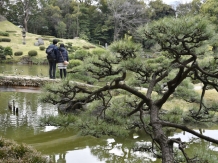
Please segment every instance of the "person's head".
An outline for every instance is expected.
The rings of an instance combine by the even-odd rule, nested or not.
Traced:
[[[60,47],[64,47],[65,48],[64,44],[60,44]]]
[[[59,42],[55,39],[53,41],[54,46],[55,45]]]

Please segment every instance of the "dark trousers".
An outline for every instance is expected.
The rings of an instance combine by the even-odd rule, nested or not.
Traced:
[[[48,61],[49,63],[49,75],[50,79],[55,79],[56,67],[56,61]]]
[[[60,76],[62,79],[64,73],[64,78],[66,78],[66,73],[67,75],[66,69],[60,69]]]

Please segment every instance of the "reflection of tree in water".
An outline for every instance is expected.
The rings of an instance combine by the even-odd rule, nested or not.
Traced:
[[[134,146],[136,142],[141,142],[150,141],[149,137],[147,135],[146,137],[144,133],[137,133],[138,137],[137,138],[133,138],[133,134],[127,138],[114,138],[113,141],[110,141],[106,142],[100,146],[91,147],[91,153],[97,157],[98,157],[100,161],[104,161],[108,163],[112,162],[127,163],[135,163],[142,162],[144,163],[148,162],[148,163],[152,162],[152,154],[147,152],[134,152],[133,149]]]
[[[66,153],[62,153],[64,154],[59,154],[59,159],[58,157],[57,163],[66,163],[66,158],[65,160]]]
[[[66,159],[65,156],[66,158],[66,153],[60,153],[58,156],[57,162],[56,159],[55,155],[49,155],[49,158],[52,162],[57,163],[66,163]]]

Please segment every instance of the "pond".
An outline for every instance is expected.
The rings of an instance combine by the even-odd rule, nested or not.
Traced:
[[[150,143],[150,138],[143,133],[134,133],[125,139],[121,138],[114,138],[110,137],[96,138],[89,136],[78,136],[76,132],[71,128],[57,128],[50,126],[44,127],[40,127],[38,121],[41,116],[48,115],[58,115],[58,111],[56,106],[48,104],[44,104],[39,102],[40,93],[18,92],[0,92],[0,121],[2,125],[0,127],[0,135],[6,138],[14,140],[19,143],[25,143],[32,146],[43,154],[51,158],[55,163],[97,163],[112,162],[123,163],[130,162],[128,163],[151,162],[160,163],[160,160],[156,160],[150,153],[140,152],[133,152],[132,148],[135,143]],[[1,64],[0,76],[2,71],[9,73],[9,74],[20,71],[25,75],[30,75],[34,76],[40,73],[46,74],[49,66],[37,65],[7,65]],[[181,137],[183,141],[188,141],[192,136],[186,133],[178,131],[171,137]],[[218,133],[217,130],[204,130],[204,134],[215,137]],[[8,104],[12,104],[14,99],[14,104],[18,111],[17,112],[8,108]]]

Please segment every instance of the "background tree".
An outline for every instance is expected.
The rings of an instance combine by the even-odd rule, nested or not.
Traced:
[[[175,11],[170,5],[164,4],[162,0],[156,0],[154,1],[150,1],[149,4],[149,8],[148,8],[151,21],[152,20],[157,20],[163,18],[167,16],[175,16]]]
[[[152,138],[152,145],[148,147],[143,147],[148,151],[154,153],[156,157],[162,158],[162,163],[173,163],[177,161],[175,156],[177,153],[174,148],[174,144],[178,144],[178,152],[183,156],[179,162],[189,162],[197,160],[207,162],[208,160],[201,155],[192,156],[187,153],[185,149],[188,145],[179,138],[170,138],[167,134],[172,128],[182,130],[206,141],[218,144],[218,140],[208,137],[193,130],[189,123],[201,125],[209,124],[216,121],[217,104],[212,102],[208,103],[204,100],[205,92],[210,88],[214,88],[217,92],[218,88],[217,81],[218,75],[216,69],[216,62],[215,54],[207,47],[212,44],[217,37],[213,27],[207,18],[199,16],[194,17],[171,18],[167,18],[147,24],[141,30],[141,36],[158,43],[161,50],[159,54],[154,58],[144,58],[140,43],[136,44],[128,40],[115,42],[110,46],[110,50],[104,54],[91,57],[84,60],[84,65],[75,68],[84,74],[84,72],[99,85],[90,87],[65,81],[56,87],[48,85],[42,101],[54,104],[67,104],[67,110],[78,114],[74,124],[84,135],[93,135],[97,137],[104,135],[124,136],[128,136],[133,129],[141,129]],[[181,99],[193,104],[186,113],[181,107],[175,105],[164,109],[164,104],[174,98]],[[202,94],[198,95],[193,89],[193,85],[191,82],[193,79],[203,83]],[[148,89],[146,91],[140,90],[141,86]]]
[[[66,33],[66,24],[63,22],[59,22],[57,26],[56,27],[57,34],[59,38],[64,38],[64,37]]]
[[[179,4],[179,6],[177,6],[176,11],[176,13],[178,17],[180,16],[184,16],[188,14],[192,15],[196,15],[200,14],[200,9],[202,4],[201,0],[193,0],[192,2],[183,4]]]
[[[111,17],[114,27],[114,41],[118,39],[119,38],[123,38],[124,34],[128,32],[129,31],[131,31],[142,24],[143,24],[148,21],[145,8],[145,4],[141,1],[133,0],[118,0],[120,1],[114,0],[107,0],[108,6],[108,7],[110,10],[112,17]]]
[[[217,16],[218,12],[217,9],[218,5],[218,1],[214,0],[207,0],[206,2],[202,4],[201,9],[201,13],[208,16],[211,21],[215,24],[218,24],[218,20]],[[218,30],[218,28],[215,29]]]
[[[1,0],[0,3],[0,15],[4,15],[2,14],[7,11],[7,7],[5,6],[8,6],[9,0]]]

